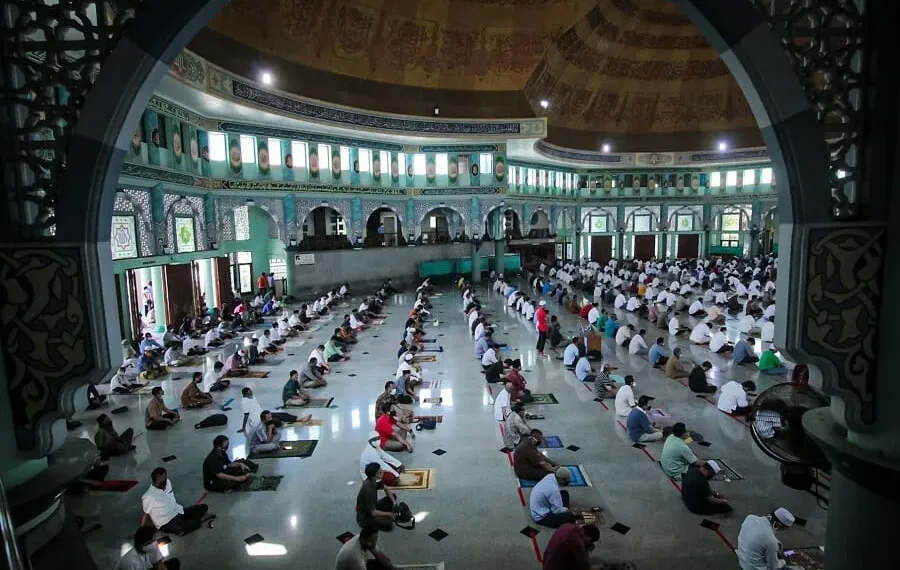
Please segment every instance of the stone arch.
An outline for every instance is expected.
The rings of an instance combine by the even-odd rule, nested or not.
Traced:
[[[703,217],[702,207],[687,205],[681,205],[675,207],[667,213],[667,231],[677,232],[679,230],[677,226],[677,215],[691,214],[693,217],[693,228],[690,232],[698,232],[702,231],[702,215]]]
[[[628,213],[622,223],[625,231],[632,231],[630,228],[633,217],[637,214],[647,214],[651,215],[650,228],[651,233],[657,230],[659,219],[659,213],[645,206],[641,206]]]
[[[516,224],[521,234],[522,228],[522,222],[520,212],[513,206],[509,204],[500,203],[488,209],[483,218],[484,235],[491,235],[495,240],[497,236],[493,236],[492,229],[489,224],[490,216],[496,211],[500,210],[501,214],[505,216],[508,211],[512,212],[514,217],[514,226]]]
[[[585,223],[590,215],[597,213],[605,214],[608,216],[609,220],[607,231],[609,233],[615,232],[618,227],[619,222],[616,209],[612,207],[597,206],[597,207],[586,208],[581,212],[581,216],[578,227],[579,231],[584,232]]]
[[[551,221],[550,214],[541,206],[536,206],[530,213],[529,217],[524,226],[523,232],[530,237],[546,237],[552,233],[551,228]],[[535,234],[547,234],[545,235],[536,235],[532,236],[533,232]],[[535,223],[535,217],[539,220]],[[535,228],[536,225],[540,227]]]
[[[376,236],[378,224],[375,224],[372,219],[375,213],[385,210],[389,211],[394,214],[397,220],[397,224],[392,235],[385,235],[384,243],[388,245],[401,245],[405,242],[403,237],[404,227],[401,215],[396,208],[386,204],[380,204],[373,208],[368,208],[365,213],[365,216],[362,222],[362,238],[366,245],[378,245],[378,236]]]
[[[179,214],[186,214],[193,217],[195,226],[195,251],[207,250],[209,246],[207,239],[206,225],[202,197],[182,195],[166,194],[164,198],[165,232],[165,239],[173,253],[177,253],[174,246],[175,234],[175,217]]]
[[[383,202],[379,203],[375,202],[365,202],[363,206],[362,217],[362,228],[364,231],[367,222],[373,213],[379,209],[384,208],[391,210],[396,216],[400,223],[401,227],[405,226],[403,206],[402,205],[389,202]]]

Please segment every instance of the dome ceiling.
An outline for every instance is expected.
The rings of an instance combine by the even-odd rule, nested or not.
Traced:
[[[255,78],[263,68],[273,72],[279,89],[306,97],[372,110],[428,116],[437,104],[442,116],[484,118],[548,115],[550,143],[594,150],[607,141],[621,151],[680,150],[710,148],[714,140],[725,135],[733,146],[761,145],[758,128],[741,91],[714,49],[671,0],[232,0],[188,48],[232,72]],[[541,99],[550,101],[549,110],[540,109]]]

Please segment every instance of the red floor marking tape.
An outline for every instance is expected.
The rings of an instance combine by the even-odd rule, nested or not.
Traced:
[[[647,448],[641,448],[641,451],[648,457],[650,461],[655,463],[656,461],[654,457],[645,449]]]
[[[202,503],[208,495],[208,493],[204,492],[200,497],[194,504],[197,505]]]
[[[493,396],[492,388],[489,384],[487,387],[487,388],[490,395]]]
[[[506,453],[510,466],[514,466],[513,457],[511,452],[506,452]]]
[[[525,500],[524,493],[521,487],[517,488],[517,489],[520,500],[522,506],[526,506],[526,502]]]
[[[625,425],[620,421],[622,420],[617,419],[616,422],[622,429],[627,431],[627,429]]]
[[[601,400],[597,403],[601,406],[606,410],[608,411],[609,410],[608,406]],[[586,384],[582,383],[583,386],[590,392],[592,392],[592,389]]]
[[[717,529],[714,531],[730,550],[734,551],[736,550],[734,546],[728,538],[724,535],[720,529]]]
[[[535,554],[538,562],[542,564],[543,560],[539,545],[535,535],[532,535],[531,539]]]

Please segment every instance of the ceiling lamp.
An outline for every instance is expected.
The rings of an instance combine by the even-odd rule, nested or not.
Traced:
[[[433,108],[433,114],[434,116],[438,116],[439,114],[439,108],[436,104]]]
[[[273,81],[273,78],[270,72],[267,71],[262,73],[260,77],[261,81],[264,85],[272,85]]]
[[[542,109],[546,109],[549,108],[550,104],[548,100],[544,99],[543,99],[541,100],[540,100],[539,104]]]
[[[609,153],[611,150],[611,145],[607,143],[604,143],[602,146],[602,152],[605,153]]]
[[[720,141],[718,144],[718,151],[720,152],[724,152],[728,150],[728,144],[724,141]]]

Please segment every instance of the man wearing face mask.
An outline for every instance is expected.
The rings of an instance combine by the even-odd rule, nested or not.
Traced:
[[[616,393],[615,400],[615,407],[616,415],[620,417],[627,417],[631,411],[636,405],[634,390],[636,387],[636,381],[632,375],[627,375],[624,379],[624,385],[620,387]]]
[[[186,508],[182,507],[175,498],[171,482],[167,479],[167,473],[164,468],[158,467],[151,472],[151,485],[142,497],[142,503],[143,515],[139,526],[147,526],[149,522],[157,529],[182,536],[199,529],[203,523],[216,517],[208,514],[208,505],[202,503],[192,505]]]
[[[233,462],[228,455],[229,439],[222,434],[213,439],[213,448],[207,456],[202,465],[203,477],[203,485],[206,490],[217,492],[225,492],[246,482],[258,468],[256,464],[244,459]]]
[[[133,536],[133,548],[124,554],[115,566],[113,570],[180,570],[180,559],[172,558],[165,560],[154,539],[155,531],[153,527],[140,526]]]
[[[128,428],[120,434],[115,430],[112,420],[105,413],[97,417],[98,429],[94,437],[94,441],[102,457],[109,457],[124,454],[135,449],[132,443],[134,433],[132,428]]]

